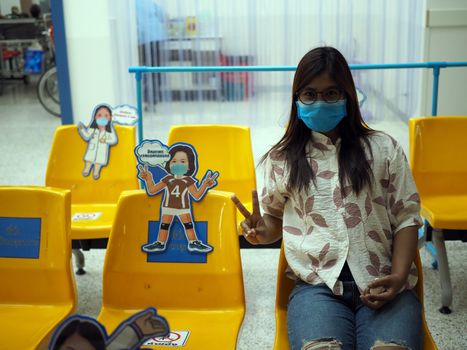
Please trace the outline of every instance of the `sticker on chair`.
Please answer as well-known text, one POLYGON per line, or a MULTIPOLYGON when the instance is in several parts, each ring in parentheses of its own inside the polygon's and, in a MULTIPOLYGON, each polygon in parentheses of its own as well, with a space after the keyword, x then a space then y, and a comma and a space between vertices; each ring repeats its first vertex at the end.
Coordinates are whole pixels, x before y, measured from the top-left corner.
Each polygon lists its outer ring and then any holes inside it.
POLYGON ((92 178, 96 180, 99 179, 102 168, 108 164, 109 159, 110 147, 118 143, 118 138, 114 127, 112 123, 112 108, 106 104, 100 104, 94 109, 90 123, 86 126, 81 123, 78 123, 78 132, 82 139, 88 143, 84 157, 84 167, 81 174, 85 177, 90 175, 92 170, 92 178))
POLYGON ((129 125, 134 125, 137 120, 137 112, 136 108, 129 105, 119 105, 113 108, 107 104, 99 104, 94 108, 88 127, 80 122, 77 124, 79 134, 84 141, 88 143, 84 157, 84 167, 81 174, 85 177, 92 175, 92 178, 96 180, 99 179, 102 169, 109 163, 110 148, 118 143, 118 137, 115 129, 114 124, 129 125))
POLYGON ((179 331, 172 331, 164 337, 155 337, 146 341, 142 346, 163 346, 176 347, 180 347, 184 346, 187 342, 190 332, 191 331, 185 330, 179 331))
POLYGON ((30 218, 8 217, 0 217, 0 258, 13 258, 38 259, 40 254, 41 228, 41 218, 30 218))
POLYGON ((99 322, 93 318, 80 315, 75 315, 68 318, 60 324, 54 332, 48 350, 73 349, 123 349, 134 350, 139 349, 139 346, 148 340, 157 337, 165 337, 170 335, 170 331, 169 326, 165 318, 157 314, 157 309, 150 307, 121 322, 114 332, 108 335, 104 326, 99 322))
POLYGON ((148 262, 206 262, 206 253, 210 253, 214 249, 208 242, 206 222, 196 222, 193 216, 191 201, 201 201, 208 191, 217 185, 218 171, 207 170, 200 181, 196 177, 198 164, 197 153, 192 145, 185 143, 176 143, 169 147, 158 140, 145 140, 135 148, 135 153, 138 160, 138 178, 144 182, 146 191, 150 197, 162 193, 160 212, 160 221, 150 222, 148 228, 148 242, 141 247, 142 251, 148 253, 148 262))
POLYGON ((102 214, 102 212, 83 212, 81 213, 76 213, 72 216, 72 220, 73 222, 82 221, 95 221, 99 219, 99 218, 102 214))

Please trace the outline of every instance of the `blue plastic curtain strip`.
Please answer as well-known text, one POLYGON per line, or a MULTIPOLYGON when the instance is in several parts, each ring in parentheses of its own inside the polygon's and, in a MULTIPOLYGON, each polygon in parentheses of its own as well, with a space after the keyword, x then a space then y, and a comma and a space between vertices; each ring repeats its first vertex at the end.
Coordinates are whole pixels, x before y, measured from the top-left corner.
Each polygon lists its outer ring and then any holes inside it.
MULTIPOLYGON (((161 73, 184 72, 263 72, 286 71, 296 71, 296 66, 198 66, 148 67, 133 66, 129 68, 129 72, 135 74, 136 84, 137 107, 138 113, 138 136, 140 143, 143 139, 143 113, 141 87, 141 76, 145 73, 161 73)), ((467 62, 422 62, 418 63, 375 64, 349 64, 351 70, 391 69, 402 69, 425 68, 433 70, 432 107, 432 115, 436 117, 437 113, 438 95, 439 77, 441 68, 461 67, 467 67, 467 62)))

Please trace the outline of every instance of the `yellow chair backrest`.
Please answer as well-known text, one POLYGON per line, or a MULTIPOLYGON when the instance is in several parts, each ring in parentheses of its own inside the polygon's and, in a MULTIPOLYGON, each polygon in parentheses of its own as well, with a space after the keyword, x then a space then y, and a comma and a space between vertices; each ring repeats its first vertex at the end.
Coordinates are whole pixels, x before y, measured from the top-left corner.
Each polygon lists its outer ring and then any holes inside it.
POLYGON ((234 192, 244 202, 251 202, 251 190, 256 188, 256 184, 255 171, 249 127, 229 125, 182 125, 171 127, 168 138, 168 145, 178 142, 185 142, 193 145, 197 152, 198 156, 198 169, 197 178, 201 179, 207 170, 214 170, 220 173, 216 190, 234 192))
POLYGON ((137 177, 136 160, 134 149, 136 145, 135 127, 114 125, 119 142, 115 145, 110 147, 109 160, 107 165, 102 168, 99 180, 94 180, 91 174, 85 178, 82 174, 84 166, 84 160, 87 144, 78 134, 77 126, 61 126, 56 129, 48 164, 46 176, 46 185, 60 188, 71 189, 73 204, 86 203, 117 203, 121 191, 139 188, 137 177))
POLYGON ((9 258, 0 253, 0 304, 25 304, 29 305, 40 304, 54 305, 59 304, 71 304, 75 309, 76 303, 76 289, 70 262, 71 256, 70 221, 70 191, 37 187, 0 187, 0 227, 4 228, 0 232, 0 251, 14 252, 9 258), (28 233, 23 225, 25 221, 30 222, 28 227, 34 227, 28 233), (24 250, 17 247, 29 248, 28 255, 23 255, 24 250), (40 228, 38 236, 30 234, 40 228))
POLYGON ((465 153, 467 149, 467 117, 459 116, 451 116, 447 117, 430 117, 412 118, 409 122, 410 148, 410 162, 415 181, 421 196, 441 194, 447 195, 467 193, 467 159, 465 153))
MULTIPOLYGON (((291 292, 295 285, 294 281, 286 277, 285 273, 287 266, 287 262, 284 254, 283 247, 281 247, 278 270, 277 284, 276 289, 276 305, 275 309, 276 325, 276 331, 274 349, 277 350, 285 350, 289 349, 286 321, 288 299, 291 292)), ((424 343, 423 350, 437 350, 437 347, 432 337, 425 319, 424 310, 423 281, 423 273, 421 261, 417 250, 415 262, 418 272, 418 282, 415 290, 422 305, 423 315, 424 343)))
POLYGON ((235 207, 230 198, 230 193, 211 190, 201 202, 192 204, 194 221, 207 221, 208 233, 208 243, 214 247, 214 251, 207 255, 207 263, 175 263, 147 262, 148 255, 141 250, 142 245, 148 243, 148 229, 149 221, 159 221, 160 205, 161 196, 148 197, 143 190, 123 192, 120 198, 115 219, 109 241, 104 265, 103 282, 103 308, 116 309, 141 309, 152 306, 162 309, 173 309, 192 310, 201 309, 244 310, 244 291, 239 246, 235 220, 235 207))

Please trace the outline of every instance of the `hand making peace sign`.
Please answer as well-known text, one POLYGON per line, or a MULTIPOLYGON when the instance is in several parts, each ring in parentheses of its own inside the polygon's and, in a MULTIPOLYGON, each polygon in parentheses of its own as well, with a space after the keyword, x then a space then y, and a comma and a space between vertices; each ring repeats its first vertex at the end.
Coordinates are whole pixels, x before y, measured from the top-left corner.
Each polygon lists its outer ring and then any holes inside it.
POLYGON ((245 238, 249 243, 254 244, 263 244, 267 243, 266 230, 267 228, 264 220, 262 216, 261 216, 257 191, 253 189, 252 195, 253 210, 251 214, 234 194, 231 199, 242 214, 245 218, 240 225, 242 228, 243 234, 245 238))

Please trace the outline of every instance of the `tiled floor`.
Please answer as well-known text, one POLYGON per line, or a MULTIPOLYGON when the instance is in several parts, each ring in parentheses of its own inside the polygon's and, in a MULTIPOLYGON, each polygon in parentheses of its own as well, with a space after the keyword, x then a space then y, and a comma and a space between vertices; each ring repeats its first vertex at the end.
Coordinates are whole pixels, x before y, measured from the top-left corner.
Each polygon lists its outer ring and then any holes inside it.
MULTIPOLYGON (((6 84, 0 99, 0 185, 44 185, 46 165, 54 131, 60 123, 59 119, 48 114, 42 109, 35 96, 34 85, 25 86, 18 82, 6 84)), ((226 123, 250 125, 252 130, 252 138, 255 157, 257 160, 282 133, 283 118, 286 108, 282 105, 268 103, 266 99, 252 108, 244 102, 210 103, 207 111, 203 117, 189 115, 190 107, 183 105, 160 106, 156 114, 145 115, 145 137, 166 141, 169 124, 184 123, 226 123), (181 112, 181 116, 169 119, 166 113, 175 109, 181 112), (248 111, 254 111, 255 118, 246 117, 248 111)), ((238 349, 271 349, 274 338, 274 307, 276 274, 278 251, 267 249, 250 249, 241 251, 247 303, 247 312, 239 338, 238 349)), ((447 242, 454 296, 452 309, 453 313, 449 315, 442 315, 437 311, 440 301, 438 273, 430 268, 430 258, 425 249, 421 250, 425 279, 425 297, 426 317, 432 333, 441 350, 467 349, 467 303, 466 292, 467 280, 465 254, 467 245, 459 242, 447 242)), ((101 302, 101 282, 103 262, 105 251, 101 250, 86 252, 87 275, 76 277, 79 297, 79 313, 97 317, 101 302)), ((397 138, 407 151, 407 126, 399 121, 385 121, 372 126, 388 132, 397 138)), ((258 184, 262 183, 259 175, 258 184)))

